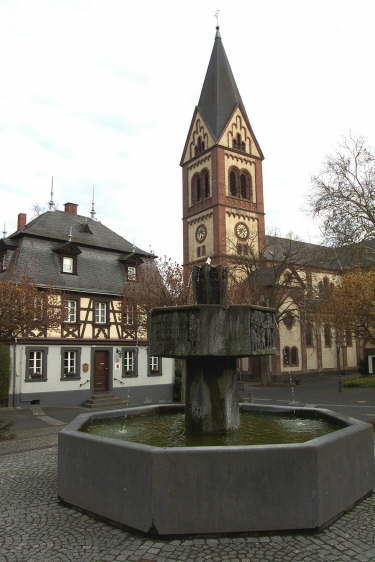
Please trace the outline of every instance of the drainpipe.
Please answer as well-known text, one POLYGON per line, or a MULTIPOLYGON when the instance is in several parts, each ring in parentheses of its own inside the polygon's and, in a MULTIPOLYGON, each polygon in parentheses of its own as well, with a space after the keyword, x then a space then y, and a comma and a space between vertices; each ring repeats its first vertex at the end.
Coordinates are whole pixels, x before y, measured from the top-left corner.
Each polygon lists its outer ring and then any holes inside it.
POLYGON ((13 389, 12 404, 14 408, 16 403, 15 397, 16 383, 16 351, 17 341, 17 337, 14 338, 13 351, 13 382, 12 380, 13 385, 13 389))

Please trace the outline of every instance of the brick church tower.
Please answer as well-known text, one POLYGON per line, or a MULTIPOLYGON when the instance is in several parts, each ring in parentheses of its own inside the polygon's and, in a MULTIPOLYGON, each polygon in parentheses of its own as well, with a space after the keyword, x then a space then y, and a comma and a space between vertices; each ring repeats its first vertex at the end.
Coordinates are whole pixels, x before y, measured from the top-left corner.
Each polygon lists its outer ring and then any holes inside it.
POLYGON ((210 256, 213 264, 222 264, 228 262, 231 254, 247 252, 250 242, 257 248, 264 246, 264 214, 262 176, 262 165, 263 155, 252 129, 224 49, 218 26, 215 41, 198 104, 195 109, 183 152, 181 163, 183 171, 183 230, 184 262, 185 266, 204 261, 210 256))

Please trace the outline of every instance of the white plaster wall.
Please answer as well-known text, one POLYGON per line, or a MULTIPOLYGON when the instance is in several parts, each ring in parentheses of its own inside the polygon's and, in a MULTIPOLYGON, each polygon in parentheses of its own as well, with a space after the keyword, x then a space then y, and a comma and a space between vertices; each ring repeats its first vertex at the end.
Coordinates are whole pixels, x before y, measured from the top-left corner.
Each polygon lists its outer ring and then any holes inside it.
POLYGON ((149 386, 165 384, 172 384, 174 380, 174 359, 162 358, 162 376, 148 376, 148 358, 147 347, 138 347, 138 377, 126 377, 122 378, 122 373, 121 358, 114 352, 114 367, 113 372, 114 376, 113 385, 114 388, 119 388, 143 386, 149 386))
MULTIPOLYGON (((96 346, 76 346, 81 349, 81 380, 61 380, 61 347, 69 347, 69 345, 39 345, 34 348, 48 349, 47 360, 47 381, 25 381, 26 373, 26 347, 34 347, 29 345, 17 345, 16 360, 16 375, 15 394, 30 393, 59 392, 91 389, 91 373, 92 369, 91 360, 92 349, 96 346), (88 372, 83 373, 82 366, 86 362, 89 366, 88 372)), ((121 359, 116 352, 117 346, 113 346, 113 388, 121 388, 135 386, 148 386, 166 384, 172 384, 174 380, 174 359, 162 358, 162 376, 148 376, 148 364, 147 347, 138 347, 138 376, 133 378, 122 378, 121 359)), ((11 378, 10 389, 13 394, 13 383, 11 378)), ((11 347, 11 354, 14 352, 11 347)))

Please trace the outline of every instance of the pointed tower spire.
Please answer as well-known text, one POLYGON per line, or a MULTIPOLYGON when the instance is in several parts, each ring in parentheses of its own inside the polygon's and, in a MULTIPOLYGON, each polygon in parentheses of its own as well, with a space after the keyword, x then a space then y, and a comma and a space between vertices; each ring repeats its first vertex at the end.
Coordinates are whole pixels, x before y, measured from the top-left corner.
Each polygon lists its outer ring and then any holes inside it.
POLYGON ((50 211, 54 210, 55 206, 54 199, 54 192, 53 181, 53 177, 52 175, 51 182, 51 188, 50 195, 49 208, 50 211))
POLYGON ((94 194, 94 187, 93 185, 92 192, 92 204, 91 208, 90 215, 93 220, 97 220, 95 219, 96 215, 95 209, 94 194))
POLYGON ((218 24, 216 30, 215 40, 203 86, 197 108, 200 113, 207 124, 215 140, 219 138, 236 105, 240 106, 242 112, 247 115, 238 89, 226 54, 222 42, 218 24))

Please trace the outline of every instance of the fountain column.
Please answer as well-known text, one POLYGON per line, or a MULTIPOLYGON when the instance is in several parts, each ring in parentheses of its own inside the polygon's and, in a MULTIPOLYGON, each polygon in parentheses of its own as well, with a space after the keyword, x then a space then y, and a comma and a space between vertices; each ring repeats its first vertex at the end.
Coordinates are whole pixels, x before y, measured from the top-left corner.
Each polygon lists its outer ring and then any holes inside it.
MULTIPOLYGON (((200 432, 206 433, 213 432, 226 432, 238 429, 240 422, 237 386, 236 357, 227 357, 205 356, 201 357, 187 357, 186 362, 186 430, 193 433, 200 432)), ((227 277, 227 268, 221 266, 213 267, 207 264, 203 266, 194 266, 192 270, 194 295, 197 305, 226 305, 227 277)), ((207 325, 207 330, 217 330, 218 326, 207 325)))

